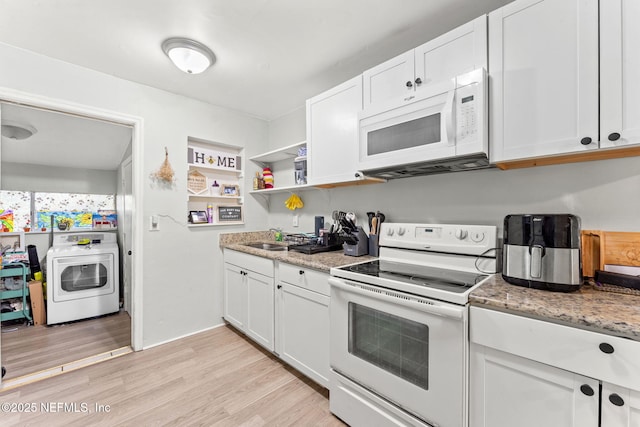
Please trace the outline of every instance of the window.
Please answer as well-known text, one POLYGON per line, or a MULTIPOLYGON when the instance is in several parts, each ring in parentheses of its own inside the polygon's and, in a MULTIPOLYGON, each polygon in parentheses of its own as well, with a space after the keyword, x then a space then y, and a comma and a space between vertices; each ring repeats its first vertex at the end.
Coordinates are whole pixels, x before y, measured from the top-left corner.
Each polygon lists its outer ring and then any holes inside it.
POLYGON ((0 191, 0 231, 20 231, 31 223, 31 193, 22 191, 0 191))
POLYGON ((115 225, 115 195, 82 194, 74 193, 56 193, 5 191, 0 191, 0 225, 3 231, 21 230, 25 227, 29 226, 35 229, 50 229, 52 216, 54 221, 53 227, 62 222, 68 221, 72 229, 91 229, 98 218, 102 224, 109 223, 115 225))

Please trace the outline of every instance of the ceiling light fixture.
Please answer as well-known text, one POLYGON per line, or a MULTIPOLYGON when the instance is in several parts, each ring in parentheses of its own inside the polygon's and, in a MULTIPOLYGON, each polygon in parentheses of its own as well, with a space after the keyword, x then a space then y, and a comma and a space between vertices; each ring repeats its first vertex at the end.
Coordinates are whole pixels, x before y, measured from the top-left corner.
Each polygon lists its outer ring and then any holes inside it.
POLYGON ((178 68, 183 71, 190 74, 198 74, 204 71, 212 65, 216 59, 214 53, 206 46, 196 41, 185 38, 176 37, 165 40, 162 44, 162 48, 165 53, 178 68))
POLYGON ((30 137, 34 134, 37 133, 37 129, 31 126, 8 121, 4 121, 1 127, 1 134, 2 136, 12 140, 24 140, 30 137))

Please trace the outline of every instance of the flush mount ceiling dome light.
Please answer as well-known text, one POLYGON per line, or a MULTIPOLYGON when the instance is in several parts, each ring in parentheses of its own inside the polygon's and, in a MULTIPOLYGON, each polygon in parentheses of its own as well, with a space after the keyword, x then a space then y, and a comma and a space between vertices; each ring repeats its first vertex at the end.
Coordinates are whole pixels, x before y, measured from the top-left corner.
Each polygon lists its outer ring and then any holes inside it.
POLYGON ((165 53, 178 68, 183 71, 190 74, 197 74, 203 72, 215 62, 215 55, 208 47, 196 41, 190 39, 177 37, 165 40, 162 44, 162 48, 165 53))
POLYGON ((1 127, 1 135, 9 139, 14 140, 23 140, 28 138, 37 133, 37 129, 29 125, 8 121, 4 121, 1 127))

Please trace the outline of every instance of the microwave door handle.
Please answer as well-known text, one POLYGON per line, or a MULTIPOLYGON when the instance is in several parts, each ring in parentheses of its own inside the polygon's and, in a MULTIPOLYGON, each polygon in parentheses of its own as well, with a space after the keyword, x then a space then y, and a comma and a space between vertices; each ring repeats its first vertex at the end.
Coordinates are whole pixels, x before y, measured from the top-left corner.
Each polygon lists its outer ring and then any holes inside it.
POLYGON ((447 146, 455 146, 454 123, 454 108, 455 90, 451 89, 447 94, 447 98, 444 109, 445 121, 445 129, 447 140, 447 146))

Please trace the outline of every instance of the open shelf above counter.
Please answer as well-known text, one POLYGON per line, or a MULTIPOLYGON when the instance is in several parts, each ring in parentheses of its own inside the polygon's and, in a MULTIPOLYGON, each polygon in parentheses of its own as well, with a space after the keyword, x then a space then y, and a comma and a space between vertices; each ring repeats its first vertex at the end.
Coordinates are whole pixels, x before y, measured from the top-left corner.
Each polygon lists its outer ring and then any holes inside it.
POLYGON ((294 144, 251 157, 248 159, 254 162, 259 163, 263 165, 268 165, 272 163, 284 160, 291 159, 298 157, 298 149, 306 145, 306 140, 298 143, 294 144))

